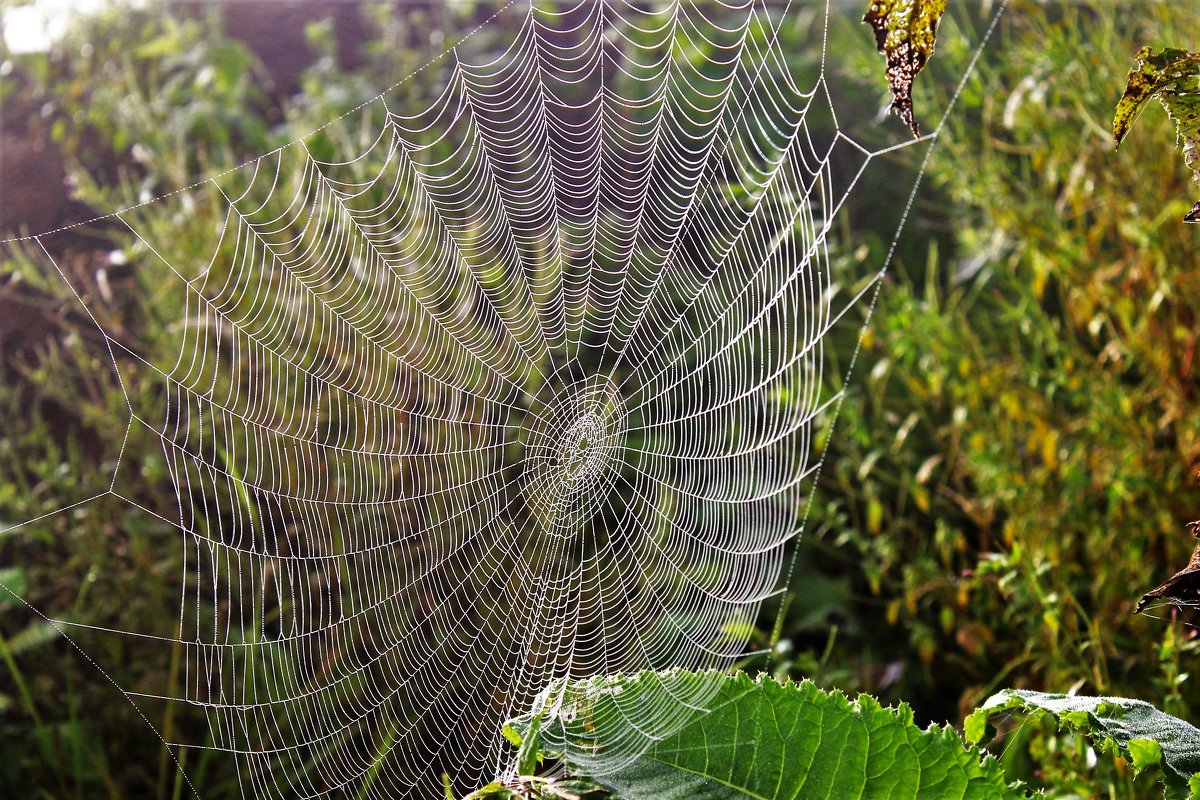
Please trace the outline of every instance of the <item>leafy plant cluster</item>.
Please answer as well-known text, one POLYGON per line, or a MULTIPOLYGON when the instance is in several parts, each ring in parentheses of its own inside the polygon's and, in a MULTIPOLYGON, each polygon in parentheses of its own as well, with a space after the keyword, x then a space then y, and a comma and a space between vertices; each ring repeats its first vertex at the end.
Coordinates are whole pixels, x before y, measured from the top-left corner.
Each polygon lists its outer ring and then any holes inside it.
MULTIPOLYGON (((1113 153, 1111 121, 1133 55, 1144 42, 1171 42, 1187 27, 1187 11, 1171 5, 1136 8, 1015 5, 1002 19, 993 44, 1004 57, 982 59, 943 129, 916 213, 926 251, 901 250, 864 342, 861 370, 850 384, 799 557, 801 565, 786 621, 788 660, 828 685, 911 701, 925 720, 961 719, 1002 687, 1141 697, 1185 718, 1198 699, 1188 675, 1197 645, 1189 630, 1133 613, 1138 598, 1185 562, 1192 543, 1185 524, 1197 515, 1197 376, 1192 354, 1196 313, 1196 229, 1183 223, 1186 176, 1170 153, 1173 132, 1165 115, 1148 111, 1119 153, 1113 153), (836 657, 823 658, 834 624, 836 657)), ((1134 794, 1128 771, 1104 758, 1092 769, 1078 769, 1075 741, 1023 727, 1009 757, 1014 775, 1093 796, 1109 789, 1134 794)), ((915 87, 917 115, 937 117, 954 87, 953 76, 939 73, 939 59, 958 64, 988 25, 987 16, 962 13, 943 19, 936 57, 915 87)))

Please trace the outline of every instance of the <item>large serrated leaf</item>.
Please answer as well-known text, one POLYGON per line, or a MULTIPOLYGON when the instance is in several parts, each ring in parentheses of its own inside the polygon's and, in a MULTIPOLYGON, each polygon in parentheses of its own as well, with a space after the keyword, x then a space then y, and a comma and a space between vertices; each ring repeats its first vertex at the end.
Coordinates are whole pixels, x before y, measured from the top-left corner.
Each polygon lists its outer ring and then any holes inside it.
POLYGON ((827 694, 810 682, 780 683, 767 677, 676 671, 605 677, 574 683, 557 682, 544 693, 532 713, 508 723, 509 736, 529 747, 527 736, 537 737, 536 748, 564 762, 570 772, 592 778, 626 800, 662 800, 702 798, 708 800, 799 798, 995 798, 1012 796, 997 761, 979 758, 948 728, 918 729, 908 707, 886 708, 866 695, 852 701, 840 693, 827 694), (665 691, 708 697, 702 703, 681 707, 674 731, 660 738, 638 737, 635 713, 642 701, 659 703, 665 691), (702 684, 713 687, 710 693, 689 692, 702 684))
MULTIPOLYGON (((1192 171, 1194 181, 1200 184, 1200 54, 1177 48, 1164 48, 1158 51, 1144 46, 1137 55, 1138 65, 1128 73, 1126 87, 1116 107, 1113 123, 1113 137, 1118 147, 1150 100, 1157 97, 1174 121, 1185 164, 1192 171)), ((1200 222, 1200 202, 1196 202, 1191 212, 1184 219, 1188 222, 1200 222)))
POLYGON ((885 55, 887 62, 886 74, 893 97, 892 105, 916 137, 918 130, 912 104, 912 85, 916 76, 924 67, 934 51, 938 25, 946 7, 946 0, 871 0, 863 19, 874 31, 878 50, 885 55))
POLYGON ((1200 771, 1200 730, 1186 722, 1163 712, 1143 701, 1116 697, 1073 696, 1016 690, 1005 690, 991 697, 967 719, 965 728, 968 741, 975 745, 987 739, 988 720, 997 715, 1024 712, 1050 715, 1061 725, 1081 733, 1106 746, 1116 747, 1121 754, 1132 762, 1137 771, 1153 766, 1161 767, 1168 797, 1187 797, 1188 781, 1200 771))

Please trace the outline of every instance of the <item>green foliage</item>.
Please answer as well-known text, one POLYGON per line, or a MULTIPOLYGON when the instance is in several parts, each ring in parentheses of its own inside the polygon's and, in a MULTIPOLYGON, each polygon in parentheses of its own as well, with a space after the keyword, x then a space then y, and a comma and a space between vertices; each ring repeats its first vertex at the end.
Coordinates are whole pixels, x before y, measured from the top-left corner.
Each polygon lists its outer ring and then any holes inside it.
MULTIPOLYGON (((1166 115, 1145 115, 1140 135, 1112 154, 1107 120, 1125 68, 1113 55, 1195 25, 1190 4, 1057 6, 1016 3, 942 133, 925 188, 881 301, 848 392, 803 541, 774 666, 781 672, 913 702, 918 719, 956 720, 1002 685, 1137 694, 1180 716, 1200 703, 1190 672, 1199 642, 1162 621, 1130 617, 1133 600, 1188 556, 1183 522, 1196 517, 1200 499, 1190 477, 1200 464, 1200 380, 1195 358, 1200 299, 1196 233, 1173 222, 1186 211, 1180 172, 1157 151, 1170 130, 1166 115)), ((265 64, 206 15, 175 19, 153 10, 88 20, 52 54, 23 57, 3 86, 8 110, 27 103, 31 129, 59 148, 77 199, 105 211, 182 185, 276 146, 370 96, 424 60, 432 19, 372 11, 366 70, 344 70, 330 25, 314 22, 307 34, 315 59, 300 77, 301 93, 274 101, 263 94, 265 64)), ((109 359, 62 283, 19 249, 5 255, 2 289, 11 308, 35 309, 48 328, 27 346, 4 348, 0 395, 8 428, 0 434, 0 522, 30 519, 103 489, 128 414, 109 359)), ((113 709, 114 690, 41 619, 0 590, 0 740, 5 742, 0 795, 39 786, 59 797, 186 795, 171 756, 127 703, 100 720, 91 709, 113 709)), ((149 596, 135 607, 95 601, 135 587, 167 586, 181 573, 175 539, 165 525, 115 503, 72 510, 0 536, 1 563, 0 582, 56 617, 125 630, 155 629, 172 600, 149 596)), ((1136 796, 1120 760, 1086 767, 1083 739, 1026 724, 1004 741, 1007 773, 1081 796, 1136 796)), ((101 297, 107 281, 128 281, 111 311, 111 331, 182 317, 177 301, 120 263, 139 254, 116 232, 111 241, 82 242, 64 267, 101 297)), ((983 24, 975 4, 960 4, 943 19, 939 54, 915 90, 921 108, 943 102, 983 24)), ((914 732, 906 711, 741 676, 728 682, 772 698, 801 696, 843 720, 868 718, 952 748, 944 732, 914 732)), ((894 219, 883 213, 833 241, 842 297, 860 288, 846 276, 882 258, 894 219)), ((177 243, 179 264, 207 259, 212 210, 168 207, 173 213, 138 221, 177 243)), ((178 752, 206 798, 237 796, 237 781, 211 753, 178 752)), ((97 646, 122 687, 172 672, 169 660, 139 661, 113 641, 97 646)), ((596 787, 579 782, 530 779, 492 789, 512 796, 591 797, 596 787)), ((830 341, 830 375, 840 376, 857 341, 830 341)), ((1137 766, 1155 761, 1155 747, 1134 737, 1123 752, 1137 766)), ((394 111, 421 104, 415 81, 388 95, 394 111)), ((151 718, 166 739, 203 718, 151 718)), ((165 480, 152 461, 129 473, 149 488, 165 480)), ((809 9, 800 9, 783 36, 809 35, 809 9)), ((135 403, 155 402, 153 381, 135 381, 135 403)), ((868 96, 879 84, 874 62, 860 85, 868 96)), ((356 152, 356 142, 319 141, 333 152, 356 152)), ((835 24, 831 35, 848 40, 865 29, 835 24)), ((451 13, 435 4, 430 17, 444 23, 451 13)))
MULTIPOLYGON (((1193 171, 1193 181, 1200 184, 1200 54, 1176 48, 1166 48, 1156 51, 1147 45, 1137 53, 1138 65, 1128 73, 1126 88, 1117 105, 1113 122, 1113 134, 1116 145, 1119 146, 1147 103, 1157 96, 1176 126, 1176 131, 1186 166, 1193 171)), ((1189 222, 1200 222, 1200 201, 1183 220, 1189 222)))
MULTIPOLYGON (((1200 373, 1194 359, 1200 289, 1195 230, 1174 222, 1183 181, 1174 163, 1150 156, 1158 136, 1170 135, 1165 115, 1144 117, 1145 131, 1113 154, 1107 120, 1126 68, 1110 55, 1186 27, 1192 11, 1173 4, 1134 8, 1021 5, 1005 18, 936 145, 911 238, 925 242, 923 261, 904 251, 884 288, 838 422, 799 555, 797 586, 782 629, 797 662, 819 663, 832 624, 839 626, 836 647, 824 673, 846 688, 910 701, 922 719, 959 719, 999 688, 1077 689, 1095 694, 1136 694, 1182 717, 1200 700, 1188 674, 1198 643, 1163 620, 1130 616, 1138 597, 1185 562, 1192 542, 1184 527, 1200 506, 1193 475, 1200 464, 1200 373)), ((954 87, 951 70, 987 24, 962 7, 943 18, 938 55, 922 80, 930 104, 954 87)), ((1085 771, 1070 757, 1084 796, 1125 781, 1111 760, 1085 771)))
POLYGON ((990 720, 998 715, 1021 713, 1049 716, 1065 729, 1079 732, 1109 748, 1114 748, 1133 764, 1136 773, 1153 768, 1165 783, 1168 797, 1183 797, 1189 794, 1189 781, 1200 772, 1200 730, 1186 722, 1163 712, 1142 701, 1117 697, 1093 697, 1006 690, 989 699, 965 721, 966 739, 973 745, 990 739, 990 720))
POLYGON ((557 681, 541 697, 530 714, 511 721, 506 730, 523 751, 560 759, 572 773, 593 779, 627 800, 694 797, 715 798, 902 797, 956 798, 995 798, 1009 795, 998 762, 969 752, 950 728, 917 729, 908 707, 884 708, 867 695, 851 701, 839 692, 827 694, 810 682, 781 683, 767 677, 674 671, 600 677, 580 682, 557 681), (630 719, 631 710, 654 710, 665 696, 689 698, 663 736, 643 737, 638 730, 641 719, 630 719))

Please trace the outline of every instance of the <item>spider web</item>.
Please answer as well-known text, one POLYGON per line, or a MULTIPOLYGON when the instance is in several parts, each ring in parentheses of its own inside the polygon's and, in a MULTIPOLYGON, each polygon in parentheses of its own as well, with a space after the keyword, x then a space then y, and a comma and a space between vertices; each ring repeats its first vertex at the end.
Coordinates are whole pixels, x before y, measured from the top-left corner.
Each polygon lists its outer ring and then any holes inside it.
MULTIPOLYGON (((729 668, 743 658, 761 604, 787 584, 786 547, 802 530, 802 511, 822 454, 819 425, 835 416, 842 394, 829 389, 824 347, 831 331, 862 324, 849 310, 874 301, 884 267, 866 273, 846 297, 831 273, 830 231, 867 166, 879 156, 838 128, 821 47, 807 76, 793 73, 776 31, 791 11, 758 2, 642 4, 605 0, 566 8, 530 8, 508 49, 471 62, 453 51, 443 92, 420 115, 399 114, 390 91, 311 135, 182 192, 90 224, 129 237, 140 282, 182 317, 154 321, 161 338, 151 339, 73 283, 102 336, 125 390, 130 423, 111 484, 105 494, 170 522, 181 550, 176 629, 124 631, 54 620, 71 639, 121 637, 130 651, 177 650, 181 679, 154 676, 120 690, 152 721, 174 703, 203 708, 205 731, 173 731, 168 746, 224 751, 236 760, 243 794, 255 797, 438 796, 443 770, 466 790, 505 771, 511 757, 499 731, 553 679, 650 668, 729 668), (197 261, 151 222, 165 214, 211 225, 211 256, 197 261), (153 462, 168 477, 173 499, 135 497, 128 474, 153 462), (374 131, 371 146, 346 160, 348 130, 374 131)), ((704 697, 678 694, 665 682, 660 703, 629 710, 630 751, 670 729, 676 714, 704 697)), ((33 238, 54 266, 58 232, 33 238)))

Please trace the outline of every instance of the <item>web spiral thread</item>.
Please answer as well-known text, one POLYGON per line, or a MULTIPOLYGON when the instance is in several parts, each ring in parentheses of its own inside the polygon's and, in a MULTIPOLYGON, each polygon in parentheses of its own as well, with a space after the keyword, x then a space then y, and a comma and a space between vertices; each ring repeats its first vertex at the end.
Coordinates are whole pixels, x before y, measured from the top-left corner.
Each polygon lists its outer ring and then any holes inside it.
MULTIPOLYGON (((183 316, 161 321, 170 346, 156 346, 81 286, 73 286, 103 336, 129 401, 127 445, 108 494, 145 506, 174 526, 182 553, 176 630, 100 632, 130 638, 132 647, 181 649, 181 680, 120 689, 153 721, 170 703, 199 706, 208 719, 204 735, 166 743, 224 751, 236 759, 244 793, 250 797, 437 796, 443 770, 465 789, 504 772, 510 757, 499 730, 553 680, 641 669, 729 667, 742 658, 761 603, 778 591, 807 486, 818 466, 817 420, 841 399, 826 382, 824 340, 878 280, 843 298, 830 275, 829 232, 872 154, 838 129, 821 53, 803 83, 775 35, 788 10, 744 2, 674 2, 653 10, 622 0, 585 1, 574 7, 531 8, 509 48, 475 64, 454 58, 444 90, 423 113, 406 117, 389 107, 386 93, 351 117, 164 202, 117 213, 140 276, 183 316), (186 258, 146 220, 173 211, 212 226, 209 259, 186 258), (157 458, 175 496, 156 507, 123 493, 122 473, 157 458), (347 159, 344 132, 360 125, 378 133, 368 148, 347 159)), ((630 709, 630 754, 703 697, 675 693, 668 681, 655 708, 630 709)), ((50 262, 58 259, 52 234, 36 238, 50 262)))

